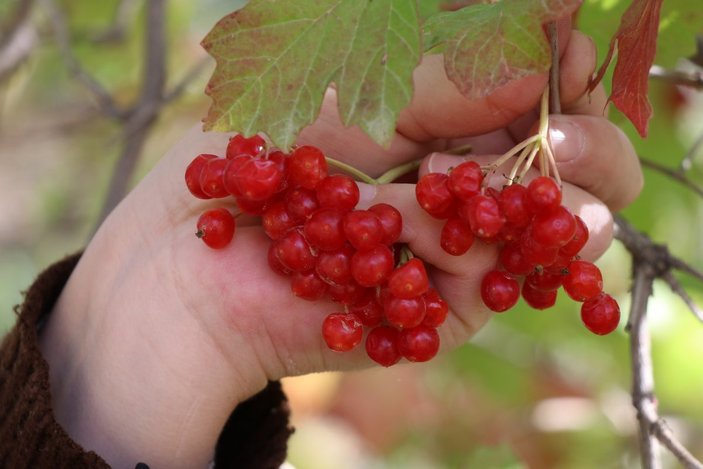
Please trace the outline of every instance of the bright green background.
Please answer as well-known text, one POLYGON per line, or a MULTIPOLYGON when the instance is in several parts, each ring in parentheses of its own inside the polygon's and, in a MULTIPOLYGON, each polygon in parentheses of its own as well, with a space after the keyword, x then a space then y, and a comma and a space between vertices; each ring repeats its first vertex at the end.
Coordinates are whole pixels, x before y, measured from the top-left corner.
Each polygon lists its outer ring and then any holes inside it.
MULTIPOLYGON (((518 467, 610 468, 638 466, 634 416, 629 404, 630 375, 627 336, 622 330, 603 338, 591 335, 579 324, 577 304, 562 300, 555 309, 539 313, 521 307, 499 316, 469 344, 426 365, 345 375, 324 375, 287 381, 298 431, 291 441, 290 461, 299 468, 334 467, 518 467), (388 426, 384 440, 373 436, 373 426, 388 426)), ((0 329, 8 331, 14 320, 11 306, 21 301, 20 293, 45 265, 84 246, 98 212, 118 149, 119 126, 95 115, 89 95, 66 72, 48 36, 11 80, 0 85, 0 329)), ((674 429, 700 459, 703 452, 703 328, 667 289, 658 284, 650 307, 656 380, 660 409, 674 429)), ((124 42, 97 45, 89 38, 109 24, 117 1, 92 2, 75 0, 61 2, 69 14, 74 49, 89 71, 111 91, 119 102, 128 103, 139 90, 141 55, 141 2, 136 2, 137 14, 124 42)), ((646 187, 640 199, 623 213, 631 222, 698 268, 703 270, 703 204, 691 192, 646 169, 646 187)), ((617 112, 612 117, 630 135, 640 154, 660 163, 675 166, 695 138, 703 132, 703 95, 689 92, 688 104, 676 111, 670 107, 672 88, 658 84, 651 86, 655 115, 648 140, 642 141, 617 112)), ((174 0, 168 3, 169 57, 169 83, 176 82, 203 55, 198 44, 212 24, 242 2, 174 0)), ((149 140, 136 178, 143 176, 163 152, 206 113, 208 102, 202 93, 210 69, 179 100, 166 108, 149 140)), ((703 30, 701 15, 687 14, 695 26, 691 28, 674 9, 696 2, 666 1, 666 30, 657 63, 670 67, 693 50, 691 32, 703 30)), ((577 20, 583 29, 594 34, 601 56, 626 2, 613 0, 587 0, 577 20)), ((625 311, 628 305, 629 259, 618 243, 598 262, 606 275, 606 289, 616 295, 625 311)), ((703 305, 702 285, 683 277, 690 293, 703 305)), ((703 153, 699 151, 690 177, 703 183, 702 165, 703 153)), ((35 12, 38 24, 47 25, 41 9, 35 12)))

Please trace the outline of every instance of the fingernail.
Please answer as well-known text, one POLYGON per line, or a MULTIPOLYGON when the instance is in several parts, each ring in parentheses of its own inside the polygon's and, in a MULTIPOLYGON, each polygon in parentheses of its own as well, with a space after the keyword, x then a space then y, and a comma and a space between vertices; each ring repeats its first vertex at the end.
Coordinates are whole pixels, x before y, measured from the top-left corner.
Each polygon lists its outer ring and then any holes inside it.
POLYGON ((555 155, 555 159, 559 162, 567 162, 579 158, 583 153, 585 145, 585 141, 584 134, 581 128, 572 121, 567 118, 553 115, 550 119, 549 137, 551 145, 555 155))
POLYGON ((458 165, 467 160, 465 157, 440 153, 434 153, 429 156, 427 164, 427 168, 429 172, 447 173, 449 169, 458 165))
POLYGON ((377 193, 377 186, 360 182, 357 182, 357 186, 359 187, 359 206, 368 206, 373 202, 376 197, 377 193))

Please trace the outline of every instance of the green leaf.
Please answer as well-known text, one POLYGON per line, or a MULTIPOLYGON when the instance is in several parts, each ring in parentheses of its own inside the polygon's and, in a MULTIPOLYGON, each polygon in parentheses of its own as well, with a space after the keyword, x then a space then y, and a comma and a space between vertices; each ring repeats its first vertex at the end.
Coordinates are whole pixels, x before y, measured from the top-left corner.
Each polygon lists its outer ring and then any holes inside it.
POLYGON ((398 114, 410 101, 412 94, 412 72, 419 62, 421 52, 418 14, 415 2, 404 0, 301 0, 292 2, 287 0, 253 0, 244 8, 222 19, 204 39, 203 46, 216 60, 217 66, 205 92, 214 100, 205 121, 205 130, 237 131, 248 135, 264 131, 277 146, 288 148, 302 128, 312 123, 318 115, 324 93, 330 83, 335 82, 339 100, 340 114, 346 126, 358 125, 377 142, 386 145, 391 142, 398 114))
POLYGON ((496 89, 512 81, 534 74, 546 72, 550 65, 549 46, 541 24, 572 12, 580 5, 580 0, 503 0, 494 3, 473 5, 454 12, 441 13, 429 18, 425 24, 424 46, 427 50, 444 44, 444 56, 447 75, 464 95, 471 99, 477 99, 486 96, 496 89))

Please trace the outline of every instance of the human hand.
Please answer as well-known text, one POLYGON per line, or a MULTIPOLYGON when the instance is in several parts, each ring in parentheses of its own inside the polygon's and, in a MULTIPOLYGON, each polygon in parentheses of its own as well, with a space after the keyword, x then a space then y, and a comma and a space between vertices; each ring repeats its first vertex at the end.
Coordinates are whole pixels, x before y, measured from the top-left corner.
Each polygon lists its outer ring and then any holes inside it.
MULTIPOLYGON (((183 169, 197 153, 222 153, 228 136, 191 131, 154 169, 109 217, 91 242, 63 292, 42 337, 42 348, 50 364, 52 389, 57 417, 72 437, 116 466, 131 465, 142 459, 155 466, 196 467, 209 461, 218 435, 232 407, 264 387, 267 381, 314 371, 357 368, 373 364, 361 350, 340 355, 329 350, 320 336, 320 322, 337 307, 326 301, 311 303, 293 297, 286 280, 269 271, 266 260, 267 240, 254 220, 243 220, 231 245, 220 251, 209 250, 193 237, 196 218, 205 208, 222 203, 192 199, 183 182, 183 169)), ((396 138, 389 150, 381 149, 356 130, 343 129, 334 110, 333 94, 328 95, 321 118, 301 135, 299 144, 315 143, 333 157, 350 163, 370 174, 380 174, 392 166, 453 146, 453 139, 470 140, 479 159, 505 151, 525 136, 536 120, 535 108, 546 82, 546 76, 534 76, 512 83, 479 102, 467 102, 444 77, 439 57, 428 57, 416 73, 416 97, 399 120, 396 138)), ((565 204, 587 221, 592 234, 584 256, 594 259, 610 244, 612 221, 608 208, 619 209, 633 199, 641 185, 641 177, 632 146, 614 126, 599 116, 606 105, 602 89, 589 99, 584 92, 596 62, 591 41, 573 32, 562 54, 562 99, 566 115, 552 118, 553 143, 564 185, 565 204)), ((404 214, 403 242, 430 264, 432 281, 453 311, 441 330, 443 349, 462 344, 492 316, 482 305, 478 291, 481 276, 496 264, 496 249, 477 243, 466 256, 452 257, 438 247, 439 222, 426 215, 414 200, 414 185, 394 184, 379 187, 363 186, 363 205, 388 201, 404 214)), ((421 171, 444 171, 457 163, 456 157, 434 153, 425 160, 421 171)))

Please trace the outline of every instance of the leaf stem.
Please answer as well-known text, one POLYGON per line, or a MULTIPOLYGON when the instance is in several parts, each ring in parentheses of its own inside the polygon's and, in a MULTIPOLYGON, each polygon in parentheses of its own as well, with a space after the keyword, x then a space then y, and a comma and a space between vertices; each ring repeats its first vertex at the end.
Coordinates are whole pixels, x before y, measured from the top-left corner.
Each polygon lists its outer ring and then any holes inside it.
POLYGON ((375 184, 385 184, 390 183, 399 177, 416 169, 421 165, 422 159, 417 159, 401 165, 395 167, 382 174, 382 175, 375 179, 375 184))
POLYGON ((350 165, 334 159, 329 157, 324 157, 329 165, 335 167, 344 171, 350 174, 360 181, 369 184, 375 185, 379 183, 377 180, 366 174, 362 171, 350 165))

